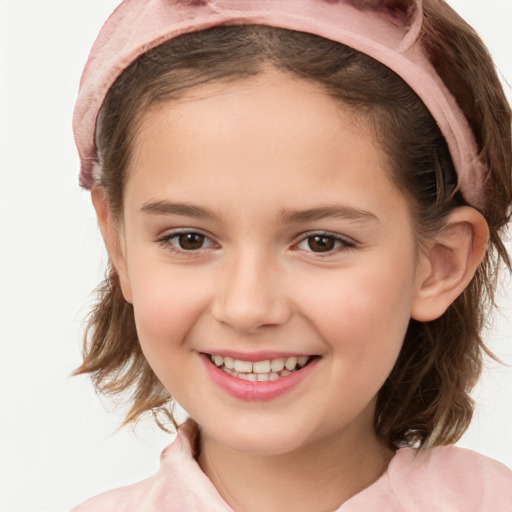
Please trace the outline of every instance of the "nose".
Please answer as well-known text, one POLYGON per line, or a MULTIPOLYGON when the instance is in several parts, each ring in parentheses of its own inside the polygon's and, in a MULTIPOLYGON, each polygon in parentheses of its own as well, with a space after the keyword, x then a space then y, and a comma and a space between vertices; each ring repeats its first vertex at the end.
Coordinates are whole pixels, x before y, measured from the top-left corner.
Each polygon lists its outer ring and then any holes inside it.
POLYGON ((237 332, 252 333, 264 327, 283 325, 288 321, 292 313, 291 303, 287 298, 286 287, 284 283, 284 271, 278 267, 275 263, 269 262, 269 258, 261 257, 255 254, 238 257, 235 262, 230 262, 229 267, 220 275, 219 282, 213 303, 212 314, 217 321, 228 326, 237 332))

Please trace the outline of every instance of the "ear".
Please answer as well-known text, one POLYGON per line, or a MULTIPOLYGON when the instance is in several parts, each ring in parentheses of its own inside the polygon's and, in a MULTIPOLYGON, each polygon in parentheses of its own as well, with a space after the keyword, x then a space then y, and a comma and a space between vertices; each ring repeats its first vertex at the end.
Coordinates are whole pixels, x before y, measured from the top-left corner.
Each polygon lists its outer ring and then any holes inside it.
POLYGON ((427 243, 427 247, 423 252, 419 265, 416 284, 416 288, 410 316, 416 320, 425 322, 438 319, 463 291, 472 279, 485 253, 489 237, 488 225, 483 216, 476 210, 470 207, 460 207, 451 212, 443 226, 433 239, 427 243))
POLYGON ((132 293, 127 268, 124 245, 118 224, 111 213, 109 205, 102 187, 94 187, 91 191, 91 198, 97 217, 102 236, 111 262, 119 278, 121 287, 124 297, 127 302, 132 303, 132 293))

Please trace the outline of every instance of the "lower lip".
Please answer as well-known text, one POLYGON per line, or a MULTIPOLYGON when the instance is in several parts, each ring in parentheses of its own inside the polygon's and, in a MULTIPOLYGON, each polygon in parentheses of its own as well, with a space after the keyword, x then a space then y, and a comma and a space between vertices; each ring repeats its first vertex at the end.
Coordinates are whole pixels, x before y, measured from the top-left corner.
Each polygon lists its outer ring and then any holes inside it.
POLYGON ((223 390, 233 397, 247 401, 257 401, 270 400, 283 394, 295 387, 309 375, 317 364, 320 358, 316 358, 304 367, 295 371, 289 375, 272 381, 253 382, 240 379, 227 374, 214 365, 206 354, 201 354, 201 358, 205 366, 206 370, 213 382, 223 390))

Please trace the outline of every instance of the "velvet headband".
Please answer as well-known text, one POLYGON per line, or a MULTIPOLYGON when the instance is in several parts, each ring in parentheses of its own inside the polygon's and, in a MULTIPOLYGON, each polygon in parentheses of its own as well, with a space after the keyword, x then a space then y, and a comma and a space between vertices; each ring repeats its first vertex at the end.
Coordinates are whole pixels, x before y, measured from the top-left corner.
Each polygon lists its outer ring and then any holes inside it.
POLYGON ((437 123, 446 140, 457 175, 460 190, 467 202, 476 207, 484 207, 483 191, 484 168, 478 157, 476 142, 465 116, 430 62, 420 42, 423 14, 420 0, 416 2, 416 9, 412 19, 407 24, 382 13, 360 10, 349 0, 125 0, 107 20, 94 44, 83 73, 73 119, 73 128, 81 162, 80 185, 89 190, 93 184, 93 167, 97 159, 95 140, 96 119, 107 91, 122 72, 142 54, 179 35, 221 25, 255 24, 272 26, 315 34, 349 46, 381 62, 401 77, 421 99, 437 123))

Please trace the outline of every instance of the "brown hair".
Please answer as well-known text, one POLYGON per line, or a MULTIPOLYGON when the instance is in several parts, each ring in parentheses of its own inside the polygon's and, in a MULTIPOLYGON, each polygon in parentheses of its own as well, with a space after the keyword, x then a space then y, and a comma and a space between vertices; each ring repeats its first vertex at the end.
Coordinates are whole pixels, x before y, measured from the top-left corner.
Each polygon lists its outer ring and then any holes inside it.
MULTIPOLYGON (((124 190, 133 137, 142 118, 149 108, 179 98, 192 88, 212 81, 237 80, 256 75, 269 66, 320 85, 333 97, 368 119, 378 139, 385 134, 381 146, 388 156, 394 180, 409 200, 420 239, 437 231, 450 210, 466 203, 456 189, 456 178, 446 144, 436 124, 418 97, 398 76, 378 62, 348 47, 314 35, 266 26, 221 26, 176 38, 146 53, 125 70, 108 92, 98 121, 97 140, 100 173, 95 183, 104 189, 114 217, 121 218, 124 190)), ((490 227, 490 241, 487 253, 469 286, 440 319, 425 323, 411 321, 396 365, 379 393, 375 417, 376 432, 390 442, 428 446, 454 443, 462 434, 471 420, 473 404, 469 393, 480 374, 484 352, 489 353, 480 335, 493 299, 497 271, 501 259, 511 266, 499 234, 510 218, 512 153, 511 144, 511 113, 488 53, 476 33, 444 2, 424 0, 424 23, 421 38, 436 69, 459 103, 473 129, 482 159, 488 170, 485 186, 487 204, 482 212, 490 227)), ((141 352, 137 337, 132 306, 124 300, 115 270, 110 266, 105 280, 98 290, 98 300, 89 317, 84 342, 84 363, 75 373, 90 373, 99 392, 115 395, 130 392, 130 408, 124 423, 133 421, 150 410, 162 427, 159 412, 173 422, 171 397, 158 380, 141 352)), ((415 2, 377 0, 355 2, 360 8, 388 10, 395 16, 399 12, 406 20, 415 2)))

